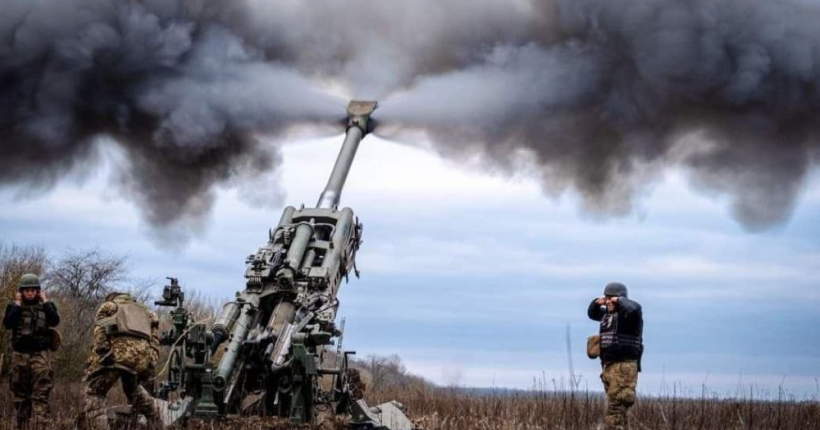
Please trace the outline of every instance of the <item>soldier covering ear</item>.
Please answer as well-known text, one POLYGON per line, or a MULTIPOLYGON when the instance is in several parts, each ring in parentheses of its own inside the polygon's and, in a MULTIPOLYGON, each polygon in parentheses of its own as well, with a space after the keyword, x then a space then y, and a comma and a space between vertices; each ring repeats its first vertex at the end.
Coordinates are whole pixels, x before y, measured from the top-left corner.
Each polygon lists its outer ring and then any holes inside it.
POLYGON ((54 374, 52 369, 50 351, 54 346, 54 328, 59 324, 60 319, 56 306, 47 300, 42 292, 39 278, 33 274, 25 274, 20 279, 15 301, 7 305, 3 321, 4 327, 12 332, 12 354, 11 386, 17 418, 17 429, 31 425, 36 428, 51 428, 50 393, 53 387, 54 374))
POLYGON ((643 348, 642 336, 643 326, 642 309, 640 304, 628 298, 628 290, 624 284, 617 282, 611 282, 604 289, 604 297, 595 298, 590 304, 588 310, 588 318, 600 322, 599 337, 600 335, 599 354, 602 365, 601 377, 607 397, 607 408, 605 418, 605 430, 625 430, 629 428, 627 410, 636 402, 636 388, 643 348))

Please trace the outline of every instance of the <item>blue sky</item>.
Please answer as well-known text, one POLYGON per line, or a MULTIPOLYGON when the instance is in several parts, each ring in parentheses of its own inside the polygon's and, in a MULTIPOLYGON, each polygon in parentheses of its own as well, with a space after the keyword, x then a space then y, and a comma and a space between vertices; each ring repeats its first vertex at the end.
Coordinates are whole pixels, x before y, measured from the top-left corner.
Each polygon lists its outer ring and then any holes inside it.
MULTIPOLYGON (((622 280, 645 309, 646 352, 639 390, 656 394, 676 383, 700 393, 701 383, 723 396, 753 385, 776 398, 779 385, 801 398, 820 397, 820 346, 818 340, 820 289, 820 176, 811 176, 789 222, 762 233, 748 233, 732 219, 726 197, 702 194, 688 186, 686 171, 671 169, 639 199, 635 212, 624 218, 602 219, 583 214, 573 193, 547 197, 527 173, 511 176, 442 161, 427 151, 368 136, 361 146, 341 202, 354 209, 365 225, 364 242, 358 261, 363 277, 342 287, 340 315, 348 318, 345 346, 362 354, 400 354, 410 370, 440 384, 529 388, 534 380, 567 381, 566 325, 570 325, 575 371, 582 376, 581 386, 599 391, 599 364, 584 357, 584 340, 598 328, 585 315, 587 305, 610 280, 622 280)), ((343 137, 295 142, 285 146, 283 169, 258 187, 280 203, 259 207, 244 202, 234 188, 220 189, 215 207, 200 230, 184 243, 162 240, 142 222, 136 208, 109 184, 121 155, 103 143, 103 164, 91 167, 49 190, 0 189, 0 240, 7 244, 40 245, 56 255, 68 248, 97 247, 128 256, 135 274, 155 279, 158 293, 164 276, 178 276, 185 287, 225 299, 242 286, 244 257, 257 249, 279 217, 283 203, 312 205, 323 187, 343 137)))

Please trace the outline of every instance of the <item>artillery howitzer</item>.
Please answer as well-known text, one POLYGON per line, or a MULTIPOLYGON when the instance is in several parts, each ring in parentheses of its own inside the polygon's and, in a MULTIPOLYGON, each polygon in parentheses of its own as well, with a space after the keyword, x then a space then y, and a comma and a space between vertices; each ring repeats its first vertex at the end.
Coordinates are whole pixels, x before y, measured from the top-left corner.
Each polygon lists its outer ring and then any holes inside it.
POLYGON ((245 289, 237 294, 235 300, 226 304, 211 326, 195 321, 184 307, 184 295, 176 279, 166 286, 158 306, 172 306, 173 328, 162 334, 161 343, 172 347, 168 362, 168 376, 157 392, 166 423, 191 417, 209 419, 234 414, 287 417, 301 423, 315 423, 338 414, 352 414, 354 428, 389 428, 393 430, 409 430, 413 426, 393 401, 372 409, 353 395, 349 381, 348 356, 354 352, 342 351, 343 322, 339 327, 335 322, 341 281, 352 271, 359 276, 354 261, 361 242, 362 227, 351 209, 338 207, 342 189, 359 143, 368 131, 369 118, 377 102, 354 102, 349 104, 346 137, 326 187, 315 208, 285 208, 277 226, 269 232, 269 241, 246 259, 245 289), (332 354, 325 349, 336 341, 336 353, 332 354), (178 393, 177 400, 168 402, 171 393, 178 393))

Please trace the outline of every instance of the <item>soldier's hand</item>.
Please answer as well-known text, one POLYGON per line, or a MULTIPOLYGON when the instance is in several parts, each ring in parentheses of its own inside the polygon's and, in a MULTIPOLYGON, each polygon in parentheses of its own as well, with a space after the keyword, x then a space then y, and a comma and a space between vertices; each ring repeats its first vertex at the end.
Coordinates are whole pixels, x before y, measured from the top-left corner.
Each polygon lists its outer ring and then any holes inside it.
POLYGON ((39 297, 42 303, 46 303, 48 300, 45 291, 40 290, 42 291, 39 292, 39 297))
POLYGON ((22 294, 19 292, 17 292, 15 296, 15 297, 14 301, 17 306, 21 306, 22 304, 22 294))
POLYGON ((614 304, 617 305, 618 303, 618 301, 619 297, 615 296, 617 297, 613 297, 609 300, 614 304))
POLYGON ((597 298, 595 301, 596 304, 600 306, 601 305, 605 305, 606 303, 606 299, 602 297, 601 298, 597 298))

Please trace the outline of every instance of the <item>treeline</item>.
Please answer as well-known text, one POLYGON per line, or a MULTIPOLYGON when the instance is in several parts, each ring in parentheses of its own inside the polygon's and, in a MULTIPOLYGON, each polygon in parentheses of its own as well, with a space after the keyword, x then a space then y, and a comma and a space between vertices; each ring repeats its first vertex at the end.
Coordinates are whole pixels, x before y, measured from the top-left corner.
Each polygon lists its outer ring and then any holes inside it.
POLYGON ((382 356, 370 355, 363 359, 352 359, 351 366, 357 369, 361 372, 363 381, 369 387, 385 391, 390 391, 415 390, 433 387, 433 384, 426 380, 422 377, 409 372, 399 356, 394 354, 389 356, 382 356))

